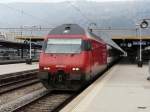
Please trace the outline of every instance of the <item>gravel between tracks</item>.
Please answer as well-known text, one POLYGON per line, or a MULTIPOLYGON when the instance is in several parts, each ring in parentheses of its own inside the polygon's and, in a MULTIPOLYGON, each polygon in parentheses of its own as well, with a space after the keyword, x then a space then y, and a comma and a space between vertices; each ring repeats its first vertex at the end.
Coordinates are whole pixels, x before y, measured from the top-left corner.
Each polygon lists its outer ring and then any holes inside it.
POLYGON ((38 100, 28 105, 20 110, 14 112, 51 112, 57 107, 61 104, 71 96, 71 94, 49 94, 51 95, 47 95, 41 99, 38 100))
POLYGON ((30 102, 35 100, 36 99, 41 97, 42 96, 46 95, 46 94, 49 92, 45 90, 47 89, 43 88, 42 89, 35 91, 31 93, 27 94, 24 96, 10 102, 2 105, 0 107, 0 112, 11 112, 17 109, 18 108, 23 106, 24 105, 29 103, 30 102))
POLYGON ((36 83, 38 84, 35 84, 21 88, 17 89, 13 91, 8 92, 4 94, 1 94, 0 97, 0 108, 1 106, 1 105, 5 104, 11 101, 16 100, 16 99, 21 97, 32 92, 44 87, 42 85, 41 83, 36 83))

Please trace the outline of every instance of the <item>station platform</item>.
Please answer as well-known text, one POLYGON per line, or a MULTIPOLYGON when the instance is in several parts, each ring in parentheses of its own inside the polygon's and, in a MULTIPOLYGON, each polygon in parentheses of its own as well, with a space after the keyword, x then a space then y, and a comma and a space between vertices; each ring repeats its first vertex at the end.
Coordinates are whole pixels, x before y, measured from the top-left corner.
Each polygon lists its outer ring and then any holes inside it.
POLYGON ((38 62, 35 62, 30 65, 25 63, 13 64, 4 65, 0 65, 0 75, 8 74, 13 73, 25 71, 30 70, 38 69, 38 62))
POLYGON ((147 80, 148 75, 149 77, 148 70, 148 65, 144 65, 142 68, 138 68, 137 65, 127 65, 118 64, 113 67, 108 71, 101 77, 98 79, 84 91, 79 95, 72 101, 61 110, 60 112, 150 112, 150 81, 147 80))

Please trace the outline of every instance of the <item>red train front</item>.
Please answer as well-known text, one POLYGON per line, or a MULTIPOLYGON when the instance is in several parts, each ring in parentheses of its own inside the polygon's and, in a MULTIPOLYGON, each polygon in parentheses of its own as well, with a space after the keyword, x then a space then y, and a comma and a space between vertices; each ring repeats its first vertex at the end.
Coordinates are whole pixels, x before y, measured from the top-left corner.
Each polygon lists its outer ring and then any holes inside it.
POLYGON ((60 26, 53 29, 47 36, 44 41, 44 43, 42 52, 40 56, 39 69, 39 75, 38 75, 45 87, 49 89, 75 89, 79 87, 86 82, 92 78, 98 73, 105 69, 107 65, 107 51, 106 44, 99 38, 98 38, 91 33, 86 31, 78 25, 76 24, 65 24, 60 26))

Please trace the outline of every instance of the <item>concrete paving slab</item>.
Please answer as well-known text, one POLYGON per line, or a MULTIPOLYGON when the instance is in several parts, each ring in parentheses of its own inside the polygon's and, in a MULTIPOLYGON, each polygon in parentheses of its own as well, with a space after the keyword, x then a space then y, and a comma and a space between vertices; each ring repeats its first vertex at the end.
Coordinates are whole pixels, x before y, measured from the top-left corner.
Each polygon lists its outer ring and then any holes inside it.
POLYGON ((23 63, 15 64, 1 65, 0 66, 0 75, 12 73, 24 71, 38 69, 38 63, 34 62, 36 63, 32 63, 32 65, 27 64, 23 63))
POLYGON ((62 112, 150 112, 150 81, 147 80, 148 75, 148 66, 146 66, 146 65, 141 68, 139 68, 135 65, 116 65, 109 71, 105 73, 103 77, 100 78, 96 81, 88 88, 76 98, 69 104, 60 111, 62 112))

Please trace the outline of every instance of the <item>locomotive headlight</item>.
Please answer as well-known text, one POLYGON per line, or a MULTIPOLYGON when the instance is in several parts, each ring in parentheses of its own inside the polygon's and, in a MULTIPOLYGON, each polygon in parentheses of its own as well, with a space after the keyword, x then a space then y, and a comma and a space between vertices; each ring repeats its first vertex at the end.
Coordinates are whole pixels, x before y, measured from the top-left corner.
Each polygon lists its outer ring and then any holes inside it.
POLYGON ((50 67, 44 67, 44 70, 50 70, 50 67))
POLYGON ((75 69, 77 68, 72 68, 73 71, 77 70, 75 69))
POLYGON ((81 69, 77 68, 76 67, 76 71, 79 71, 81 69))
POLYGON ((79 71, 81 69, 77 67, 78 68, 72 68, 73 71, 79 71))

